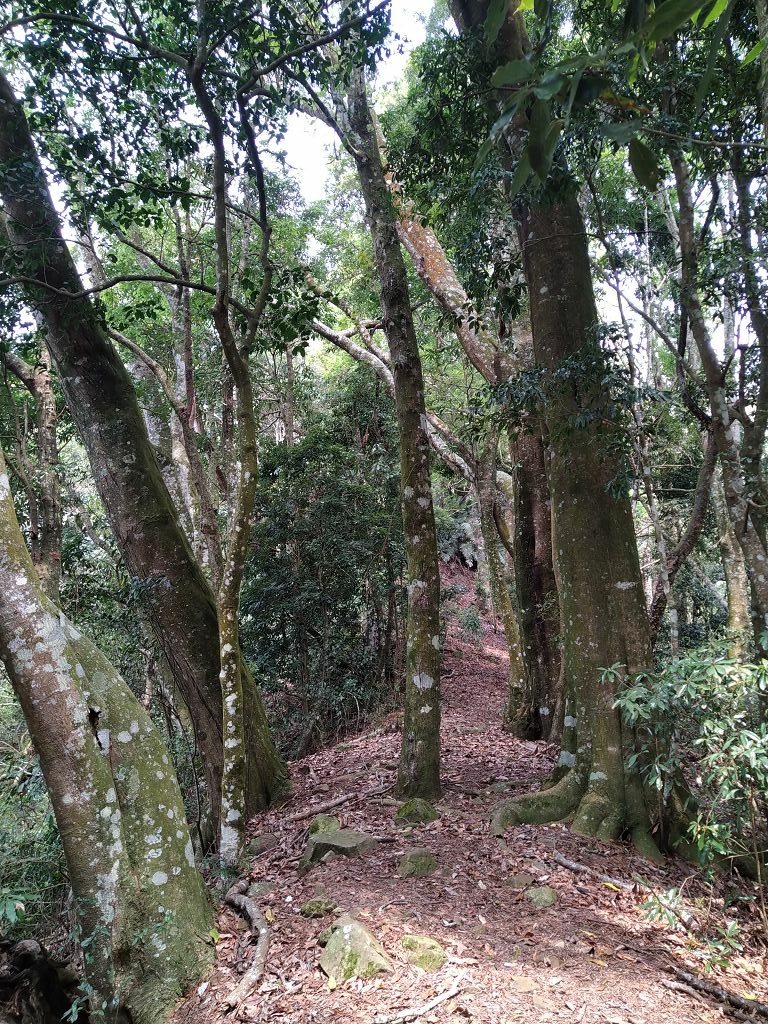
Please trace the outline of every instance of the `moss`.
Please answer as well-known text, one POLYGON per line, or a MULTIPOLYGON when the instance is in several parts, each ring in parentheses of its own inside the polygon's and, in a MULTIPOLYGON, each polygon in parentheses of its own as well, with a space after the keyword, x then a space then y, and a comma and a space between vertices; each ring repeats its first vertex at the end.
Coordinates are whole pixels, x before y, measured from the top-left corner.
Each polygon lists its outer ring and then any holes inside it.
POLYGON ((438 819, 439 815, 435 808, 429 801, 417 797, 407 801, 399 807, 395 814, 395 821, 400 824, 421 823, 428 823, 438 819))
POLYGON ((318 897, 305 902, 300 909, 300 914, 306 918, 319 918, 331 913, 336 909, 337 905, 335 901, 331 899, 322 897, 318 897))
POLYGON ((446 959, 446 953, 442 946, 435 940, 427 936, 405 935, 401 941, 407 959, 413 965, 430 972, 439 970, 443 965, 446 959))
POLYGON ((319 814, 311 822, 308 830, 310 835, 314 835, 320 833, 331 833, 341 830, 341 824, 339 819, 333 815, 325 814, 319 814))

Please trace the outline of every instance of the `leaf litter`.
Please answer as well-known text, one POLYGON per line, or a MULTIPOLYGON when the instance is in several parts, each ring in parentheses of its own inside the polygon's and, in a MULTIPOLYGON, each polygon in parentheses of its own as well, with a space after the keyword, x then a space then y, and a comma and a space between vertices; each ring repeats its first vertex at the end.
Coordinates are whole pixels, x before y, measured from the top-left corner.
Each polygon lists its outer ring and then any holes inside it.
MULTIPOLYGON (((269 956, 260 985, 234 1014, 226 1012, 227 994, 237 985, 254 950, 243 950, 243 935, 232 910, 222 907, 217 924, 216 967, 208 980, 191 991, 175 1013, 175 1024, 219 1024, 234 1019, 281 1024, 363 1024, 411 1021, 498 1024, 569 1021, 573 1024, 697 1024, 724 1020, 729 1008, 670 980, 680 968, 702 976, 702 943, 684 928, 650 920, 643 908, 650 888, 661 893, 677 888, 686 894, 685 912, 693 919, 715 915, 735 882, 724 877, 708 883, 689 865, 673 859, 662 869, 641 859, 630 848, 575 836, 565 824, 511 828, 502 841, 489 834, 490 811, 504 795, 535 789, 551 770, 558 750, 547 743, 516 740, 501 729, 507 670, 504 634, 486 612, 476 638, 449 621, 444 653, 442 756, 443 797, 437 803, 440 819, 405 830, 395 822, 394 788, 400 737, 397 713, 387 716, 376 726, 292 765, 293 793, 289 805, 263 813, 250 823, 250 835, 275 837, 252 862, 249 883, 263 883, 257 903, 271 928, 269 956), (382 944, 394 967, 389 973, 334 984, 319 970, 320 934, 342 912, 360 920, 382 944), (330 808, 345 827, 377 836, 378 846, 357 859, 338 857, 303 874, 297 871, 313 815, 330 808), (447 954, 443 967, 432 973, 409 964, 400 941, 405 934, 427 935, 441 943, 447 954), (400 878, 396 867, 405 850, 426 847, 438 858, 438 871, 423 878, 400 878), (556 891, 557 903, 538 909, 509 879, 524 875, 556 891), (335 901, 337 910, 320 919, 302 917, 300 907, 319 896, 335 901), (590 869, 576 872, 557 860, 590 869)), ((757 929, 747 907, 740 912, 745 948, 706 975, 724 989, 766 1002, 768 995, 763 948, 749 939, 757 929)), ((446 583, 463 592, 456 603, 467 608, 474 600, 474 575, 450 565, 443 568, 446 583)), ((733 1011, 738 1020, 753 1016, 733 1011)))

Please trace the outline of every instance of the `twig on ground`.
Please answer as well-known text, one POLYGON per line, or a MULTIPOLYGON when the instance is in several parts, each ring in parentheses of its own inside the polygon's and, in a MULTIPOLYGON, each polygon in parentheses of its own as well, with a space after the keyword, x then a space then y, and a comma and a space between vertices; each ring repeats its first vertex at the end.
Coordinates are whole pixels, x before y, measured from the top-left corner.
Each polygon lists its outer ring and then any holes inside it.
POLYGON ((680 969, 670 968, 678 980, 677 982, 663 981, 662 985, 667 988, 682 991, 701 993, 732 1007, 752 1014, 756 1014, 768 1019, 768 1005, 755 1000, 745 998, 732 993, 713 983, 708 982, 680 969))
POLYGON ((624 891, 632 892, 637 891, 651 894, 672 914, 679 919, 680 923, 689 931, 695 931, 699 926, 697 919, 685 909, 670 906, 663 896, 654 889, 637 880, 629 882, 603 874, 588 866, 568 859, 555 850, 551 855, 554 862, 576 873, 588 874, 605 883, 616 887, 624 891))
POLYGON ((258 983, 265 969, 270 937, 268 924, 254 900, 245 895, 248 885, 247 880, 239 880, 226 894, 225 903, 238 911, 248 922, 252 936, 257 937, 256 948, 252 963, 239 982, 223 1000, 224 1008, 234 1009, 236 1017, 244 1003, 249 997, 258 983))
POLYGON ((315 805, 304 811, 283 817, 280 822, 292 824, 306 819, 312 816, 332 809, 342 805, 354 799, 363 799, 381 794, 386 792, 393 788, 391 785, 385 787, 379 788, 362 793, 348 793, 320 804, 315 805))
POLYGON ((460 977, 451 988, 439 994, 420 1007, 404 1009, 393 1015, 380 1015, 374 1018, 374 1024, 405 1024, 405 1022, 414 1021, 419 1017, 429 1012, 437 1006, 451 998, 455 997, 461 990, 460 977))

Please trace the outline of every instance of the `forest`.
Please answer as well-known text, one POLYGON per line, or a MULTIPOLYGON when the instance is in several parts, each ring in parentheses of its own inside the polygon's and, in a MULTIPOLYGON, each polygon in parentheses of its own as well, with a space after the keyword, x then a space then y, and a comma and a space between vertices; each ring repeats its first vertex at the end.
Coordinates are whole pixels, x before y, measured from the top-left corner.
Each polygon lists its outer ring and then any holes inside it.
POLYGON ((7 0, 1 0, 0 38, 0 1024, 205 1022, 555 1022, 647 1024, 768 1019, 768 176, 768 0, 7 0))

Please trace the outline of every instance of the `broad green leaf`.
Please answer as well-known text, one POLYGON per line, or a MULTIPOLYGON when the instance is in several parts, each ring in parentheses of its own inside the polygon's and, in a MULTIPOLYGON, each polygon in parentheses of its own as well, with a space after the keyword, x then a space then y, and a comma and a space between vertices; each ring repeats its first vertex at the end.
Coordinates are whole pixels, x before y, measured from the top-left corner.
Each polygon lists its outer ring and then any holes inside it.
POLYGON ((643 35, 653 41, 659 41, 670 36, 687 21, 696 16, 703 6, 701 0, 666 0, 666 2, 659 6, 643 27, 643 35))
POLYGON ((532 10, 534 9, 534 0, 520 0, 518 5, 517 10, 521 11, 532 10))
MULTIPOLYGON (((696 92, 694 100, 695 111, 698 113, 701 108, 704 98, 710 87, 715 70, 718 54, 732 16, 736 0, 726 0, 726 9, 716 24, 710 44, 706 69, 700 79, 696 92)), ((705 24, 710 23, 708 18, 705 24)), ((719 2, 716 6, 720 6, 719 2)))
POLYGON ((513 85, 530 78, 533 71, 533 67, 529 60, 513 60, 497 68, 492 77, 491 82, 493 86, 498 88, 513 85))
POLYGON ((751 64, 754 60, 758 58, 765 48, 767 40, 762 38, 749 52, 746 56, 743 62, 744 66, 751 64))
POLYGON ((495 146, 495 139, 490 135, 482 144, 477 154, 473 168, 473 173, 477 173, 488 158, 495 146))
POLYGON ((530 177, 531 173, 531 166, 527 148, 518 162, 507 193, 509 199, 513 199, 522 189, 530 177))
POLYGON ((632 138, 629 144, 629 158, 630 166, 634 175, 640 184, 652 192, 656 190, 661 179, 661 168, 655 155, 640 139, 632 138))
POLYGON ((702 22, 700 27, 706 28, 719 18, 729 4, 729 0, 716 0, 713 6, 702 22))
POLYGON ((600 129, 601 134, 606 138, 623 145, 627 144, 635 135, 642 126, 642 122, 638 119, 622 122, 613 122, 602 125, 600 129))
POLYGON ((528 152, 531 167, 543 182, 547 176, 549 168, 546 161, 546 141, 551 121, 549 104, 541 99, 537 99, 534 103, 530 114, 528 152))
POLYGON ((496 40, 506 17, 509 6, 510 0, 491 0, 484 24, 484 31, 486 43, 492 45, 496 40))

